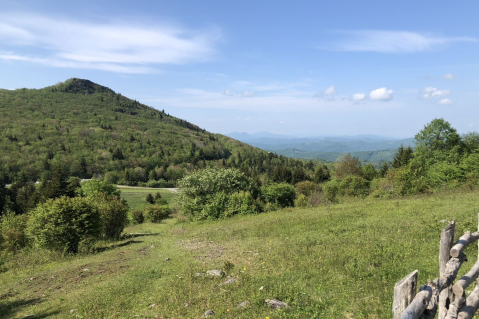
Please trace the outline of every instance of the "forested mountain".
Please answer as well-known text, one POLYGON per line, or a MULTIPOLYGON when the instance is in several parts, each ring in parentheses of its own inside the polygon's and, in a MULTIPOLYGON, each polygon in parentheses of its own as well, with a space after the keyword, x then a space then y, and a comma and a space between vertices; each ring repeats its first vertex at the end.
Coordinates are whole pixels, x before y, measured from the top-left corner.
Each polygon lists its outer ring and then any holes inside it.
POLYGON ((239 168, 250 175, 269 176, 276 166, 303 167, 303 162, 263 151, 222 135, 210 133, 189 122, 174 117, 121 95, 108 88, 86 80, 74 78, 42 89, 0 90, 0 179, 7 183, 15 181, 28 182, 47 178, 53 168, 59 166, 68 171, 68 175, 83 178, 102 175, 111 182, 138 185, 143 183, 172 185, 188 171, 213 165, 239 168))

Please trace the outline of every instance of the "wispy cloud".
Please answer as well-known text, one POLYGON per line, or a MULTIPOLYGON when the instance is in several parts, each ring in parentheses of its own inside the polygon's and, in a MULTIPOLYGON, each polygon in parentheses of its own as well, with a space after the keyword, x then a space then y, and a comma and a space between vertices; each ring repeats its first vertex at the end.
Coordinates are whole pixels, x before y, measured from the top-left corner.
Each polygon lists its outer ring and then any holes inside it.
POLYGON ((126 73, 145 73, 154 72, 155 66, 167 64, 181 64, 208 60, 214 53, 214 45, 220 37, 220 32, 216 29, 194 31, 183 28, 159 25, 155 26, 147 26, 137 23, 102 22, 96 23, 41 15, 10 13, 2 13, 0 17, 0 43, 6 52, 0 53, 0 60, 24 61, 57 67, 84 68, 126 73))
POLYGON ((425 87, 421 92, 421 97, 425 99, 433 99, 435 98, 447 96, 451 93, 450 90, 442 90, 432 87, 425 87))
POLYGON ((448 73, 443 75, 443 79, 448 80, 453 80, 455 79, 455 75, 451 73, 448 73))
POLYGON ((446 105, 450 105, 454 103, 449 99, 445 98, 446 99, 441 99, 439 102, 439 104, 446 105))
POLYGON ((407 53, 429 51, 448 44, 456 42, 478 42, 476 38, 462 36, 460 37, 448 37, 405 31, 391 31, 369 30, 361 30, 357 31, 348 31, 334 32, 345 37, 339 40, 327 49, 342 51, 372 52, 391 53, 407 53))

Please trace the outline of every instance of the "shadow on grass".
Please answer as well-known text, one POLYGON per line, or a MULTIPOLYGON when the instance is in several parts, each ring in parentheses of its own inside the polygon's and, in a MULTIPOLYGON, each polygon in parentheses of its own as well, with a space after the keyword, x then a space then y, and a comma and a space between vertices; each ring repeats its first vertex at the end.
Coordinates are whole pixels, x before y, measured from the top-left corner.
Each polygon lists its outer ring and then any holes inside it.
MULTIPOLYGON (((0 301, 0 318, 17 318, 17 312, 21 310, 22 308, 37 304, 44 302, 40 299, 37 298, 33 299, 15 300, 10 302, 0 301)), ((29 314, 22 317, 36 319, 42 318, 46 318, 52 315, 58 314, 60 311, 49 311, 51 312, 35 313, 29 314)))
POLYGON ((97 253, 106 251, 127 246, 134 244, 144 243, 142 242, 144 241, 134 240, 130 240, 120 244, 114 244, 110 246, 101 247, 95 248, 94 252, 97 253))
POLYGON ((124 236, 124 239, 132 238, 136 237, 151 236, 156 236, 161 234, 159 233, 130 233, 132 234, 128 234, 124 236))

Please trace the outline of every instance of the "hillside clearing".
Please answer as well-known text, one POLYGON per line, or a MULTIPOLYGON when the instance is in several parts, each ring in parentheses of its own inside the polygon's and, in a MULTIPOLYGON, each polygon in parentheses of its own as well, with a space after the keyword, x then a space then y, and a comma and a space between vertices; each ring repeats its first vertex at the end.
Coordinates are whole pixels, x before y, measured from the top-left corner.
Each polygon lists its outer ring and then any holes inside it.
MULTIPOLYGON (((18 258, 22 266, 0 274, 0 317, 5 318, 22 318, 33 313, 36 318, 201 318, 206 310, 212 309, 218 318, 390 318, 394 284, 413 269, 419 269, 419 283, 438 276, 437 250, 441 230, 449 220, 457 219, 456 238, 465 230, 477 230, 478 192, 451 192, 435 195, 411 197, 397 200, 352 200, 339 204, 308 209, 291 208, 269 213, 210 222, 180 223, 170 220, 162 224, 142 224, 128 227, 124 232, 142 234, 120 242, 100 253, 78 257, 59 257, 47 263, 35 263, 41 258, 33 255, 18 258), (218 286, 229 278, 208 278, 195 275, 212 269, 223 269, 227 260, 227 274, 236 277, 236 283, 218 286), (275 298, 285 302, 291 306, 285 310, 273 310, 266 307, 263 300, 275 298), (238 308, 239 304, 247 299, 251 303, 249 308, 238 308)), ((466 250, 469 260, 463 272, 470 268, 477 256, 477 247, 473 245, 466 250)))

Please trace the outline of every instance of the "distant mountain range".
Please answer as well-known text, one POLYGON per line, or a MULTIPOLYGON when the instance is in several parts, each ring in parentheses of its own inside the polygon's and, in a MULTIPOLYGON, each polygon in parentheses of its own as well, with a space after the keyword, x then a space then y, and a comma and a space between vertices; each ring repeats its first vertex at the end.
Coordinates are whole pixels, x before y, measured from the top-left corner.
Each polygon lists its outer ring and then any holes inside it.
POLYGON ((387 137, 372 135, 317 137, 299 137, 262 132, 253 134, 234 132, 226 135, 230 137, 259 148, 279 154, 295 158, 312 159, 321 159, 329 161, 334 161, 344 153, 350 153, 364 161, 373 162, 391 161, 394 157, 395 152, 401 145, 415 147, 414 138, 398 139, 394 139, 387 137))

